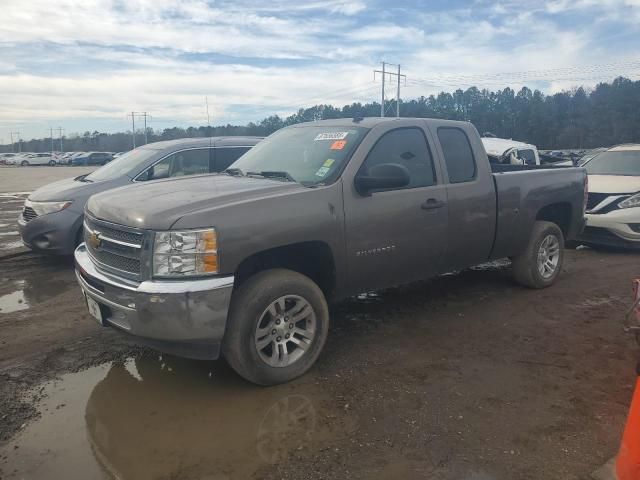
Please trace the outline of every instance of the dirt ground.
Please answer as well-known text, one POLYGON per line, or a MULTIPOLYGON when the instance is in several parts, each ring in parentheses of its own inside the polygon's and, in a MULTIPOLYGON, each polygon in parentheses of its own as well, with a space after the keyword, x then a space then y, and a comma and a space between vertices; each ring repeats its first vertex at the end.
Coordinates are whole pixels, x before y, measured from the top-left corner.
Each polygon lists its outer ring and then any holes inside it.
MULTIPOLYGON (((88 316, 69 260, 0 249, 0 478, 317 479, 321 478, 494 480, 584 479, 616 453, 631 395, 638 348, 631 336, 623 332, 623 315, 630 302, 630 279, 640 274, 638 254, 579 249, 567 252, 564 270, 556 286, 540 291, 526 290, 512 283, 508 264, 494 264, 387 291, 358 297, 334 306, 328 343, 315 368, 292 384, 260 389, 241 380, 223 363, 180 360, 135 347, 114 332, 96 325, 88 316)), ((14 203, 3 203, 2 211, 17 209, 14 203)))

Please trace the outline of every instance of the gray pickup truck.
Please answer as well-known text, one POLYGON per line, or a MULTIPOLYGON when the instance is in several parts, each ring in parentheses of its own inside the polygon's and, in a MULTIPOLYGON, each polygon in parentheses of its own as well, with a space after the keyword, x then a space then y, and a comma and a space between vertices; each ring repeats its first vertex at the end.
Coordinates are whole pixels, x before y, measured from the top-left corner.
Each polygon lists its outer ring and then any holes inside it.
POLYGON ((358 118, 313 122, 284 128, 261 142, 221 174, 160 181, 112 190, 91 197, 85 210, 84 241, 75 252, 77 278, 86 298, 89 311, 102 325, 115 328, 158 350, 192 358, 214 359, 222 355, 239 374, 256 384, 269 385, 288 381, 306 372, 318 357, 326 340, 329 324, 329 303, 355 294, 399 285, 504 257, 511 258, 515 280, 526 287, 543 288, 553 284, 562 269, 564 241, 582 230, 587 177, 583 168, 490 165, 476 129, 470 123, 428 119, 366 119, 358 118))

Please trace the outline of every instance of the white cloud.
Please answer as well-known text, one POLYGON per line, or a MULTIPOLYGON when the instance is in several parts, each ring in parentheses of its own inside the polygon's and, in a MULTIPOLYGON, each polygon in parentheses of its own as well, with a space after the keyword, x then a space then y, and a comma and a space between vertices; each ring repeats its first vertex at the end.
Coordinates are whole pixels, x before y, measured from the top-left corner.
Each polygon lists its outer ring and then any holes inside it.
MULTIPOLYGON (((40 136, 44 122, 78 118, 124 120, 127 110, 144 110, 168 121, 201 124, 205 121, 203 99, 208 95, 214 122, 259 120, 267 112, 289 113, 290 109, 322 102, 340 104, 378 99, 377 85, 372 82, 372 70, 383 60, 402 64, 410 80, 404 91, 408 97, 473 85, 495 88, 509 85, 516 89, 524 84, 545 85, 550 91, 576 81, 569 73, 558 73, 559 68, 634 59, 635 50, 624 51, 605 42, 598 24, 606 21, 618 27, 616 34, 636 32, 639 27, 628 19, 638 14, 640 0, 473 0, 466 6, 434 11, 434 7, 377 1, 315 0, 276 0, 269 2, 254 0, 182 0, 59 0, 55 2, 3 0, 0 28, 0 136, 4 136, 3 124, 21 122, 40 136), (570 23, 558 20, 564 15, 576 12, 594 21, 570 23), (502 76, 498 72, 545 71, 556 73, 502 76)), ((595 74, 580 71, 573 76, 594 82, 595 74)))

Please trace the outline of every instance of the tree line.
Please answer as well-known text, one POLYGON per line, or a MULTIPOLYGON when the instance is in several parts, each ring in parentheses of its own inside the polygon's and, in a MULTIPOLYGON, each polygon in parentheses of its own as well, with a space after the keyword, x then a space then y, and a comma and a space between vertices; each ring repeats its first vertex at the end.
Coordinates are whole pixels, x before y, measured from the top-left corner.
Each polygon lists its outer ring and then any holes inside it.
MULTIPOLYGON (((524 87, 517 92, 510 88, 494 91, 472 87, 465 90, 459 89, 451 93, 446 92, 401 102, 400 116, 462 120, 472 122, 481 134, 488 132, 503 138, 510 138, 534 144, 543 149, 589 148, 640 141, 640 82, 620 77, 610 82, 601 83, 592 89, 578 88, 550 95, 524 87)), ((331 105, 319 105, 303 109, 288 117, 270 116, 257 123, 252 122, 245 125, 204 126, 184 128, 176 127, 159 130, 147 129, 148 142, 193 137, 237 135, 266 136, 283 127, 302 122, 324 119, 380 116, 380 102, 354 103, 339 108, 331 105)), ((106 133, 87 131, 83 134, 63 138, 65 151, 126 151, 132 148, 132 132, 106 133)), ((51 139, 34 139, 22 142, 22 151, 50 151, 51 139)), ((395 100, 389 102, 384 106, 391 115, 395 111, 395 100)), ((143 132, 137 132, 137 146, 143 142, 143 132)), ((0 146, 0 151, 11 151, 11 145, 0 146)), ((59 140, 54 140, 54 149, 59 150, 59 140)))

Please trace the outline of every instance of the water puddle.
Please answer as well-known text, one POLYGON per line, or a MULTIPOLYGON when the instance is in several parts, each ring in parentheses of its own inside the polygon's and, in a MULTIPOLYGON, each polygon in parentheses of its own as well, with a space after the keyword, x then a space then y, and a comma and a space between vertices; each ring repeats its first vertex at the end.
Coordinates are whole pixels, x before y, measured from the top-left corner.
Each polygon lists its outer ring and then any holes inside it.
POLYGON ((30 276, 20 280, 9 281, 8 279, 0 279, 0 285, 6 290, 5 283, 9 284, 10 293, 0 295, 0 315, 27 309, 31 307, 63 293, 76 285, 75 277, 72 272, 63 272, 50 275, 34 276, 30 276))
POLYGON ((74 478, 91 479, 119 478, 124 479, 188 478, 229 480, 249 478, 262 469, 269 469, 290 457, 308 454, 331 445, 333 440, 355 431, 355 422, 330 407, 332 401, 310 375, 289 384, 267 388, 256 387, 242 380, 222 362, 198 362, 164 356, 156 358, 145 357, 120 363, 105 364, 79 373, 64 375, 60 380, 44 386, 39 419, 28 425, 0 452, 0 477, 10 479, 24 478, 49 480, 74 478))
POLYGON ((25 281, 15 281, 15 285, 18 289, 8 294, 0 295, 0 314, 5 313, 11 313, 17 311, 28 309, 30 306, 25 297, 24 290, 25 281))
POLYGON ((23 242, 20 240, 16 241, 13 241, 4 243, 0 243, 0 250, 11 250, 20 248, 23 246, 23 242))

